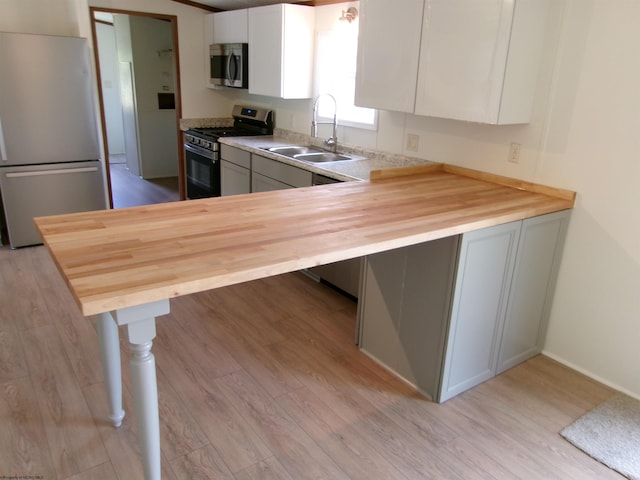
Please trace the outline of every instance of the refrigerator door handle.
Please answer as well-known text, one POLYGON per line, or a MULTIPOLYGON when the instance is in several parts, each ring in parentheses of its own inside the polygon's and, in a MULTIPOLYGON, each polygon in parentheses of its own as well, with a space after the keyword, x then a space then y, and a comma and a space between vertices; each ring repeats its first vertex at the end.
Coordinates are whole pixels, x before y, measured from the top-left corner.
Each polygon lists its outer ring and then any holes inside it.
POLYGON ((63 174, 76 173, 82 173, 95 172, 98 170, 97 167, 86 167, 82 168, 60 169, 51 170, 35 171, 13 172, 6 173, 6 177, 9 178, 27 177, 47 175, 63 174))
POLYGON ((0 116, 0 160, 4 161, 8 161, 6 147, 2 125, 2 120, 0 116))

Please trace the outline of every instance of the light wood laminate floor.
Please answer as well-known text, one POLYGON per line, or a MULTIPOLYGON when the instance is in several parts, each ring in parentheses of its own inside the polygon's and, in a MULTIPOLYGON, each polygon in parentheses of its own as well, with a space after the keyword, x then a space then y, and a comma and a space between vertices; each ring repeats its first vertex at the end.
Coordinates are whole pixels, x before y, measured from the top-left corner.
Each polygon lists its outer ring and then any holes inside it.
POLYGON ((119 208, 137 206, 159 203, 179 201, 178 177, 171 177, 151 179, 144 179, 130 172, 124 163, 113 163, 109 165, 110 173, 113 203, 113 208, 119 208))
MULTIPOLYGON (((156 355, 159 390, 163 479, 286 480, 323 479, 515 479, 574 480, 623 478, 568 444, 558 433, 562 428, 612 395, 613 391, 542 356, 540 356, 441 405, 429 402, 360 353, 353 344, 356 304, 300 274, 289 274, 171 300, 171 314, 158 319, 153 351, 156 355)), ((45 479, 142 479, 135 432, 126 346, 123 342, 124 407, 128 413, 121 428, 115 429, 106 421, 106 406, 94 323, 81 316, 43 246, 12 251, 5 247, 0 249, 0 477, 27 475, 45 479)))

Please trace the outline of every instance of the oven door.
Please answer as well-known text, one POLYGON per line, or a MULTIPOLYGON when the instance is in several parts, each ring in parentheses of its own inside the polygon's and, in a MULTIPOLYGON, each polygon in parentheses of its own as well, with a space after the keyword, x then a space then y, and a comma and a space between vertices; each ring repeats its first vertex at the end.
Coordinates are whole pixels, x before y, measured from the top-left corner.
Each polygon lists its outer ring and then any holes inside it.
POLYGON ((187 193, 187 198, 192 199, 212 197, 220 196, 220 162, 218 158, 218 151, 214 152, 197 147, 189 144, 184 144, 185 154, 187 193))

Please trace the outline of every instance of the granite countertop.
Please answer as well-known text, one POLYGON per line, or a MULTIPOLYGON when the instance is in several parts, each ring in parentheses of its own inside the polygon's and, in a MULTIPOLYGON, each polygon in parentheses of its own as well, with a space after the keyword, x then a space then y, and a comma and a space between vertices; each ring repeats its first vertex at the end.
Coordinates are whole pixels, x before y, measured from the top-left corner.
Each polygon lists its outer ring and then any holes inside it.
POLYGON ((320 163, 313 163, 295 159, 267 151, 266 149, 277 146, 298 145, 312 145, 324 148, 320 139, 301 134, 280 129, 276 129, 273 136, 226 137, 220 138, 220 143, 231 146, 316 173, 324 175, 342 181, 369 180, 370 171, 388 168, 435 164, 427 160, 364 149, 346 144, 338 144, 339 153, 352 154, 363 159, 320 163))

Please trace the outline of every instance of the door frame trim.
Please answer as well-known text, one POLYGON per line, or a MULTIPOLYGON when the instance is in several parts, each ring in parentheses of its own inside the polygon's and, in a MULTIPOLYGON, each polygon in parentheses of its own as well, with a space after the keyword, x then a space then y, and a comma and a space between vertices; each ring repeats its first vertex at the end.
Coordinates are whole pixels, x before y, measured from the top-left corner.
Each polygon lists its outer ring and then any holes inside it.
POLYGON ((98 46, 97 31, 95 26, 98 21, 94 16, 94 12, 105 12, 115 14, 122 14, 147 17, 170 22, 172 31, 172 44, 175 72, 175 86, 174 90, 175 100, 176 130, 177 140, 179 197, 181 201, 186 199, 185 176, 185 161, 183 149, 179 147, 183 144, 182 133, 180 127, 180 118, 182 118, 181 85, 179 52, 178 31, 178 17, 173 15, 125 10, 91 6, 89 9, 93 46, 100 115, 103 146, 105 157, 105 170, 108 195, 109 207, 113 209, 113 197, 112 193, 108 146, 104 103, 98 46))

